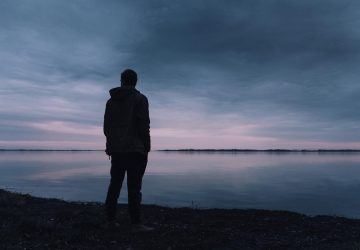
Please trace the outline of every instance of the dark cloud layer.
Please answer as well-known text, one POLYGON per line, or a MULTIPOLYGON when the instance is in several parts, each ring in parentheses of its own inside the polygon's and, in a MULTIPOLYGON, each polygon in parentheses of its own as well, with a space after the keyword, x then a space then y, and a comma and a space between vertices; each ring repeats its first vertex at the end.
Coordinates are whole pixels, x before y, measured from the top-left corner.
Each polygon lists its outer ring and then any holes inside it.
POLYGON ((174 79, 171 83, 191 88, 204 88, 205 95, 209 94, 206 90, 208 84, 214 85, 219 92, 225 88, 228 92, 227 98, 221 99, 222 93, 213 93, 219 102, 231 99, 230 106, 250 99, 262 102, 269 102, 290 107, 299 111, 315 112, 319 114, 329 115, 328 109, 336 108, 335 114, 344 118, 358 116, 355 112, 338 112, 339 107, 342 111, 358 107, 355 100, 354 92, 348 89, 356 89, 359 54, 359 36, 356 30, 357 19, 356 2, 342 1, 283 1, 232 1, 222 4, 218 1, 202 2, 189 1, 179 4, 173 3, 163 6, 162 11, 153 10, 153 20, 146 23, 147 39, 133 46, 132 59, 147 71, 149 76, 162 75, 160 81, 166 81, 167 77, 174 79))
MULTIPOLYGON (((279 0, 257 1, 250 0, 238 1, 80 1, 63 2, 38 0, 34 1, 1 1, 0 6, 0 77, 2 106, 9 106, 13 108, 1 108, 0 113, 3 118, 0 141, 11 140, 11 135, 25 140, 57 138, 38 123, 48 124, 52 121, 63 121, 60 125, 64 133, 76 133, 78 126, 83 126, 91 132, 94 126, 100 127, 107 89, 118 84, 118 73, 123 67, 134 67, 140 74, 140 87, 151 98, 155 139, 166 137, 169 145, 180 146, 185 144, 171 142, 174 131, 192 138, 191 129, 195 126, 210 147, 213 130, 222 126, 229 129, 224 134, 237 131, 234 127, 252 124, 252 129, 246 131, 242 136, 288 141, 297 141, 315 140, 319 142, 360 143, 360 123, 359 102, 360 94, 359 75, 360 35, 358 31, 360 3, 354 0, 286 1, 279 0), (163 119, 169 111, 172 120, 163 119), (24 101, 34 109, 22 107, 24 101), (187 123, 180 122, 192 117, 187 123)), ((240 143, 230 142, 224 137, 222 146, 247 147, 240 143)), ((79 135, 79 140, 89 140, 86 135, 79 135)), ((159 139, 159 145, 166 147, 166 143, 159 139)))

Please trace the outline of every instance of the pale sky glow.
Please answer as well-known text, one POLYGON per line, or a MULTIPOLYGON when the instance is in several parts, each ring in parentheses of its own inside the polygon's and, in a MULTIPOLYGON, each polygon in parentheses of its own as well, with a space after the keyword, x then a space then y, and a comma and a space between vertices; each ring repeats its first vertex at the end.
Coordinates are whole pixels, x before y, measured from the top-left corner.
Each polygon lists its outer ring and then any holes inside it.
POLYGON ((55 133, 63 134, 67 135, 68 134, 82 135, 93 136, 97 136, 101 134, 102 132, 102 128, 97 126, 92 126, 81 124, 83 125, 77 124, 67 123, 60 121, 49 121, 51 122, 37 123, 32 123, 28 124, 29 127, 40 130, 47 131, 55 133))
POLYGON ((360 36, 358 30, 360 19, 360 4, 357 0, 283 1, 278 0, 260 1, 204 1, 200 0, 170 1, 107 1, 3 0, 0 5, 0 148, 104 149, 105 139, 102 133, 103 116, 109 89, 119 86, 119 73, 126 68, 132 68, 139 73, 138 89, 148 96, 150 104, 152 149, 201 148, 253 148, 257 149, 278 148, 355 148, 360 149, 360 36))

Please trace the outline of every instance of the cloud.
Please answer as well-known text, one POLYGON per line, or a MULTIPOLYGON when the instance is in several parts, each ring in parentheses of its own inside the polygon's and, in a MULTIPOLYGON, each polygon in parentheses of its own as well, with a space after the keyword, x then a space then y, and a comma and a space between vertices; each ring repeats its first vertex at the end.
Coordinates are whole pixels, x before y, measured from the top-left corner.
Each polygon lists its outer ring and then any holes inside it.
MULTIPOLYGON (((57 141, 59 133, 50 129, 50 123, 56 121, 61 131, 79 133, 79 139, 89 142, 80 131, 88 131, 89 127, 101 127, 105 103, 108 96, 107 89, 119 85, 119 70, 130 67, 139 72, 139 88, 149 97, 155 147, 190 147, 200 140, 200 147, 229 147, 273 145, 311 145, 316 140, 318 145, 344 145, 348 142, 351 147, 360 147, 360 123, 359 103, 360 93, 359 80, 360 62, 359 4, 356 0, 284 1, 279 0, 259 1, 235 1, 201 0, 176 2, 172 1, 79 1, 65 2, 36 0, 31 2, 1 1, 0 6, 0 91, 1 139, 27 140, 36 141, 36 137, 57 141), (25 124, 38 124, 31 127, 25 124), (218 138, 212 141, 215 134, 218 138)), ((62 139, 72 141, 71 135, 63 135, 62 139)))

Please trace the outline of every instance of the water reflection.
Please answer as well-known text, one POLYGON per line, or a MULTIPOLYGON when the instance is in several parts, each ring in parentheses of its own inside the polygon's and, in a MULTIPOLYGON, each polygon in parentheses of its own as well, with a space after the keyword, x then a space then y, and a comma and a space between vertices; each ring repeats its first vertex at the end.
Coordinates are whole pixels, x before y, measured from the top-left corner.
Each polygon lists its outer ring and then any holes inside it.
MULTIPOLYGON (((149 157, 149 162, 147 174, 144 178, 144 202, 172 206, 190 206, 228 208, 252 208, 290 210, 311 214, 333 214, 360 217, 360 202, 357 198, 360 188, 360 153, 328 153, 324 154, 312 153, 291 153, 279 154, 257 153, 203 153, 152 152, 149 157)), ((84 200, 103 201, 109 179, 110 162, 103 152, 0 152, 0 179, 1 187, 41 196, 63 198, 69 200, 84 200)), ((126 195, 121 195, 121 201, 126 202, 126 195)))

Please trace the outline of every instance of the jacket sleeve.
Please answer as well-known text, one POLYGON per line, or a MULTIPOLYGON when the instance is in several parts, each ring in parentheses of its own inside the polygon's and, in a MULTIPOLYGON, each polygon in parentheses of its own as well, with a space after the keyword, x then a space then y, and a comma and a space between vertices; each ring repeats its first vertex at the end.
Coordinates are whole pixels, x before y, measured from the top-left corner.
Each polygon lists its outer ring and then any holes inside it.
POLYGON ((109 125, 109 121, 110 117, 109 113, 110 100, 108 100, 106 104, 105 112, 104 116, 103 129, 104 135, 106 136, 108 135, 109 125))
MULTIPOLYGON (((103 129, 104 135, 107 136, 109 135, 109 131, 110 115, 109 116, 110 110, 109 108, 110 104, 110 99, 109 99, 106 104, 105 112, 104 116, 103 129)), ((108 147, 108 143, 106 143, 106 147, 105 151, 107 155, 111 155, 110 154, 108 147)), ((107 142, 107 137, 106 140, 107 142)))
POLYGON ((149 108, 149 104, 147 98, 143 95, 137 106, 136 114, 138 127, 137 125, 139 135, 144 144, 146 152, 149 152, 151 149, 150 128, 149 108))

